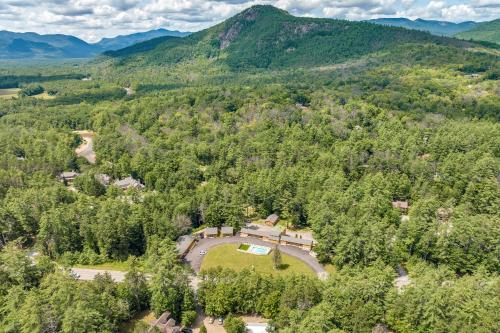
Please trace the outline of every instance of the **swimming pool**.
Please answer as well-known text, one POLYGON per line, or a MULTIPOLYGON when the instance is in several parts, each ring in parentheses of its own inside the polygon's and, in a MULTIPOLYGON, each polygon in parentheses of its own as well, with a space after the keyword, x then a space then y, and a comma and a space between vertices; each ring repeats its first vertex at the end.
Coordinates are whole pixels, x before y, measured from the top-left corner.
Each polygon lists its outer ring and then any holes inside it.
POLYGON ((245 243, 241 243, 237 250, 238 251, 248 253, 256 255, 266 255, 270 253, 271 249, 271 248, 265 246, 261 246, 253 244, 245 243))
POLYGON ((255 245, 252 244, 248 250, 246 251, 248 252, 257 255, 267 255, 272 250, 268 247, 255 245))

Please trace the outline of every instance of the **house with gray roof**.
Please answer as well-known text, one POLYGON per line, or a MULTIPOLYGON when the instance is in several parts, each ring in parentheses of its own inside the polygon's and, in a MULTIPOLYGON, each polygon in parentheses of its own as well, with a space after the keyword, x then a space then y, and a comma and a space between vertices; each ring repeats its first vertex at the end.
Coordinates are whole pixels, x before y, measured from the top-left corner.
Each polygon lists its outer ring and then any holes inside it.
POLYGON ((67 172, 63 172, 58 175, 58 179, 63 182, 68 183, 68 184, 73 182, 80 174, 74 171, 71 171, 67 172))
POLYGON ((222 228, 221 226, 221 236, 223 237, 234 236, 234 228, 232 227, 227 226, 223 226, 222 228))
POLYGON ((279 216, 276 214, 271 214, 266 218, 265 223, 270 226, 275 226, 279 220, 279 216))
POLYGON ((217 237, 218 235, 218 228, 216 227, 207 227, 206 229, 205 227, 204 234, 203 232, 205 238, 217 237))

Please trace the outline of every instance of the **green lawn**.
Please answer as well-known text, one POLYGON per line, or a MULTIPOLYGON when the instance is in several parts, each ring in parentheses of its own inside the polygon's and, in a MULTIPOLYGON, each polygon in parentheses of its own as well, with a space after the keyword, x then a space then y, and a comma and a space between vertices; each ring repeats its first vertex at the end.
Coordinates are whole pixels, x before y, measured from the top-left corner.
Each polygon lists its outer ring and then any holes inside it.
POLYGON ((93 265, 84 265, 78 264, 74 267, 81 268, 96 269, 105 270, 124 271, 128 271, 129 267, 127 262, 121 262, 118 261, 114 262, 109 262, 101 264, 93 265))
POLYGON ((299 274, 304 274, 312 276, 315 276, 314 271, 305 263, 295 258, 282 253, 282 260, 284 268, 277 270, 274 269, 272 259, 273 257, 272 252, 268 255, 264 256, 260 256, 237 251, 239 244, 224 244, 213 248, 206 254, 201 266, 201 270, 219 266, 239 271, 245 268, 254 267, 257 272, 274 275, 299 274))

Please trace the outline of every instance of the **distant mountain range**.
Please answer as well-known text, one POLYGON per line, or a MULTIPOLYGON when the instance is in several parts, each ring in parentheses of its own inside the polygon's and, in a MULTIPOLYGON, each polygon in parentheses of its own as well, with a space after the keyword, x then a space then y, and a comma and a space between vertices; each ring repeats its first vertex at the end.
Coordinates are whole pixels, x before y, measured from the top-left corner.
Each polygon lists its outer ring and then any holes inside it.
POLYGON ((453 36, 458 33, 470 30, 477 26, 479 24, 477 22, 469 21, 460 23, 456 23, 444 21, 428 20, 420 19, 412 20, 405 18, 381 18, 377 19, 368 20, 367 22, 378 24, 391 26, 402 27, 409 29, 419 30, 423 31, 427 31, 435 35, 446 36, 453 36))
POLYGON ((152 39, 157 37, 168 36, 182 37, 190 34, 187 32, 171 31, 164 29, 155 30, 127 35, 122 35, 112 38, 105 38, 97 43, 88 43, 74 36, 60 34, 42 35, 33 32, 21 33, 6 31, 0 31, 0 59, 24 59, 28 58, 37 59, 80 58, 89 58, 106 51, 124 48, 136 43, 152 39))
POLYGON ((383 25, 401 27, 405 28, 430 32, 432 34, 442 36, 452 36, 458 38, 469 40, 482 41, 490 42, 500 44, 500 19, 487 22, 480 22, 468 21, 460 23, 456 23, 443 21, 427 20, 420 19, 412 20, 405 18, 378 18, 380 19, 367 20, 367 22, 383 25))

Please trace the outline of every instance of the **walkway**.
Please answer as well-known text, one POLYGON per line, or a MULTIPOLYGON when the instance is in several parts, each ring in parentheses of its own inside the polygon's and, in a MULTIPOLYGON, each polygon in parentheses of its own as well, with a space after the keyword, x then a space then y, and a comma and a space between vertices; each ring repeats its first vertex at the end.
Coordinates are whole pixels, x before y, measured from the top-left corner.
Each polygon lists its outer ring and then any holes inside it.
MULTIPOLYGON (((249 243, 274 248, 276 244, 264 241, 260 239, 247 237, 247 238, 236 236, 234 237, 208 238, 200 240, 192 250, 186 255, 185 260, 194 270, 195 272, 199 272, 204 256, 200 256, 200 251, 207 251, 213 247, 223 244, 242 243, 249 243)), ((295 247, 290 246, 278 245, 281 252, 294 257, 304 262, 312 268, 317 274, 319 278, 324 279, 328 276, 328 274, 320 263, 306 251, 295 247)))
POLYGON ((120 271, 104 270, 95 269, 77 268, 71 268, 72 272, 77 274, 77 279, 80 280, 89 281, 94 280, 95 276, 99 274, 103 274, 107 272, 115 282, 123 282, 125 279, 125 275, 127 272, 120 271))

